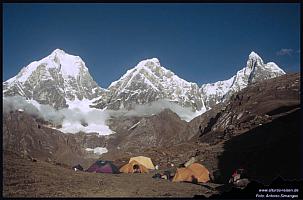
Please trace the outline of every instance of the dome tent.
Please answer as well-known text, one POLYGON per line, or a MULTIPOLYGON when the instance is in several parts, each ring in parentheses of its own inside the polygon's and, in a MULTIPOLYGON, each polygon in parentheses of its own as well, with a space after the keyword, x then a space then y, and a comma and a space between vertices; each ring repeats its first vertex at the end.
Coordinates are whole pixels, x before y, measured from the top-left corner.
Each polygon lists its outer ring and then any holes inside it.
POLYGON ((132 163, 130 162, 135 161, 144 166, 148 169, 153 169, 151 170, 155 169, 155 167, 153 163, 152 162, 151 158, 143 156, 136 156, 138 157, 134 157, 130 158, 129 163, 132 163))
POLYGON ((205 183, 209 181, 210 180, 209 176, 209 172, 207 168, 206 168, 202 165, 198 163, 194 163, 186 167, 178 168, 174 177, 172 181, 175 182, 179 182, 183 181, 188 182, 200 182, 205 183))
POLYGON ((119 173, 119 171, 117 167, 111 162, 113 161, 107 161, 99 160, 97 161, 86 170, 86 172, 90 172, 103 173, 119 173))
POLYGON ((132 162, 128 163, 121 167, 119 171, 123 173, 135 173, 135 168, 138 168, 140 171, 140 173, 147 173, 149 172, 147 168, 141 164, 135 161, 130 161, 132 162))

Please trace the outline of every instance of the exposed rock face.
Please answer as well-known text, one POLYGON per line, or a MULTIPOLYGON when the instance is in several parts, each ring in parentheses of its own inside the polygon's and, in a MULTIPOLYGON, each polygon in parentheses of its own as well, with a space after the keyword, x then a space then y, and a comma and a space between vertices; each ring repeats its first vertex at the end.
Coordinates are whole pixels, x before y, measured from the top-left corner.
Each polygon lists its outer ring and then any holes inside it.
POLYGON ((57 162, 72 166, 79 163, 87 168, 91 161, 99 157, 88 154, 85 150, 86 147, 95 147, 104 145, 104 138, 100 138, 96 136, 84 134, 66 134, 48 127, 48 124, 23 112, 11 112, 3 116, 3 150, 15 152, 25 157, 28 156, 33 158, 50 162, 57 162))
POLYGON ((115 149, 119 148, 119 151, 124 151, 121 149, 131 149, 139 152, 142 148, 155 147, 161 146, 166 147, 173 145, 178 144, 191 138, 193 135, 187 132, 187 122, 180 119, 177 114, 168 109, 166 109, 159 114, 147 117, 121 117, 115 118, 111 120, 109 125, 111 129, 118 133, 111 137, 115 138, 108 142, 110 144, 115 144, 115 146, 111 146, 115 149), (118 123, 118 121, 122 121, 123 123, 118 123))
MULTIPOLYGON (((234 135, 257 126, 262 125, 271 121, 280 113, 283 113, 300 107, 300 77, 298 73, 294 74, 289 74, 285 75, 258 83, 253 84, 237 93, 231 96, 230 100, 223 106, 223 103, 220 109, 209 111, 212 114, 207 123, 201 120, 201 132, 200 130, 201 140, 209 141, 219 141, 224 138, 230 138, 232 133, 234 135), (214 139, 220 135, 221 138, 214 139), (214 122, 210 122, 213 118, 214 122)), ((192 123, 199 118, 202 119, 204 115, 209 114, 207 112, 196 119, 192 120, 192 123)))
POLYGON ((213 83, 205 84, 201 86, 201 91, 205 104, 208 109, 212 108, 215 104, 228 100, 233 94, 241 90, 249 85, 269 79, 283 75, 285 72, 281 69, 273 62, 264 63, 261 57, 254 52, 251 52, 247 61, 246 67, 237 72, 234 76, 229 79, 224 81, 220 81, 213 83))
POLYGON ((120 79, 112 83, 109 87, 108 100, 108 104, 104 104, 102 99, 100 103, 96 102, 96 107, 102 108, 107 106, 107 108, 117 110, 121 108, 125 108, 128 110, 132 109, 137 104, 146 104, 161 99, 165 99, 179 104, 184 107, 190 107, 193 111, 205 109, 203 100, 197 84, 188 82, 180 78, 172 72, 164 68, 160 63, 158 59, 154 58, 141 61, 137 66, 132 69, 127 71, 120 79))
POLYGON ((34 61, 24 68, 14 77, 8 80, 3 83, 3 94, 7 96, 12 96, 19 95, 27 98, 36 100, 39 104, 48 104, 58 109, 61 108, 68 107, 68 101, 87 99, 91 100, 98 97, 101 98, 106 92, 105 90, 99 87, 90 74, 82 59, 78 56, 73 56, 68 54, 61 50, 56 49, 48 56, 39 61, 34 61))

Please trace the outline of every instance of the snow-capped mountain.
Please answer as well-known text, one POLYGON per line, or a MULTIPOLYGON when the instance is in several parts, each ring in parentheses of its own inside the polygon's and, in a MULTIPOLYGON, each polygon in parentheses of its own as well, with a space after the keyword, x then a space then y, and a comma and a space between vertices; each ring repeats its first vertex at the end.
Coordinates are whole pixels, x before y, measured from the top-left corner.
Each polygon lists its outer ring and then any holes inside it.
POLYGON ((61 108, 68 107, 69 102, 86 99, 91 100, 102 97, 106 92, 105 90, 98 86, 91 76, 83 60, 78 56, 69 55, 62 50, 56 49, 48 56, 38 61, 34 61, 24 68, 14 77, 8 80, 3 83, 3 94, 6 96, 12 96, 19 95, 36 101, 41 104, 49 104, 56 108, 61 108))
POLYGON ((176 75, 171 71, 162 66, 157 58, 140 61, 135 67, 128 71, 118 80, 112 83, 109 87, 108 100, 106 105, 103 100, 101 103, 96 102, 96 106, 102 108, 107 106, 107 108, 117 110, 123 108, 130 110, 137 104, 144 104, 153 102, 160 99, 165 99, 169 101, 174 102, 184 107, 189 107, 192 111, 205 110, 204 103, 197 84, 185 81, 176 75))
POLYGON ((87 108, 92 107, 101 109, 105 108, 115 110, 123 109, 130 110, 136 105, 141 104, 149 104, 158 100, 165 100, 176 103, 182 106, 201 113, 212 108, 216 104, 226 100, 233 94, 250 84, 285 74, 275 63, 271 62, 265 64, 261 58, 255 52, 251 52, 245 67, 237 72, 234 76, 227 80, 214 83, 204 84, 200 89, 196 83, 192 83, 182 79, 169 70, 162 66, 157 58, 147 59, 140 62, 133 68, 129 70, 118 80, 114 82, 106 89, 101 88, 92 78, 83 60, 78 56, 69 55, 62 50, 56 49, 48 56, 38 61, 34 61, 24 68, 14 77, 8 80, 3 83, 3 94, 6 96, 12 96, 19 95, 24 97, 29 100, 34 100, 41 104, 48 104, 58 109, 67 107, 74 108, 78 106, 87 108))
POLYGON ((203 84, 200 90, 207 109, 210 109, 214 105, 220 102, 227 100, 233 94, 241 90, 251 84, 264 80, 280 76, 286 73, 273 62, 269 62, 265 64, 260 56, 254 52, 251 52, 247 61, 246 67, 240 70, 233 76, 229 79, 224 81, 220 81, 213 83, 203 84))

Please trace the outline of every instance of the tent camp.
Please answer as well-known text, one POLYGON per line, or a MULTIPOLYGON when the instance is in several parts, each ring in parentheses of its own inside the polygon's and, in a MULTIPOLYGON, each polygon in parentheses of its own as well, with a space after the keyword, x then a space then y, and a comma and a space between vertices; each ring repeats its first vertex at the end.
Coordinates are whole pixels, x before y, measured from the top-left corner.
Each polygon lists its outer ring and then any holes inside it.
POLYGON ((155 167, 153 163, 152 162, 151 158, 143 156, 136 156, 138 157, 134 157, 130 158, 129 163, 132 163, 130 162, 135 161, 144 166, 148 169, 155 169, 155 167))
POLYGON ((198 163, 194 163, 189 166, 184 168, 178 168, 174 177, 172 181, 175 182, 179 182, 183 181, 188 182, 200 182, 205 183, 210 180, 209 176, 209 172, 207 168, 206 168, 202 165, 198 163))
POLYGON ((143 165, 139 163, 138 162, 133 160, 134 161, 132 161, 121 167, 119 171, 123 173, 136 173, 136 169, 137 171, 138 169, 139 173, 147 173, 149 172, 147 168, 143 165))
POLYGON ((110 161, 107 161, 99 160, 97 161, 86 170, 86 172, 90 172, 103 173, 119 173, 119 171, 117 167, 110 161))

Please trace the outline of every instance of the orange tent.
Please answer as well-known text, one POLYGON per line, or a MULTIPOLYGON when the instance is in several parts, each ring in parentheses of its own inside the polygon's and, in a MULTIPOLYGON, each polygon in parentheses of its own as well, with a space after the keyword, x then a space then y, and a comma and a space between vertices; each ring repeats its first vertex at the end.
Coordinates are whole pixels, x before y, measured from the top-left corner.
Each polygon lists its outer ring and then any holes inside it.
POLYGON ((123 173, 134 173, 134 165, 137 165, 139 168, 142 174, 143 173, 147 173, 149 172, 147 168, 139 163, 135 161, 131 161, 131 162, 121 167, 119 171, 123 173))
POLYGON ((209 175, 209 171, 203 165, 196 163, 194 163, 189 166, 185 168, 178 168, 174 177, 172 181, 175 182, 179 182, 183 181, 188 182, 200 182, 204 183, 210 180, 209 175))
POLYGON ((209 174, 210 174, 207 168, 201 164, 197 163, 194 163, 191 165, 187 167, 192 170, 195 176, 198 180, 198 182, 202 182, 204 183, 210 180, 209 174))
POLYGON ((174 177, 172 181, 175 182, 182 182, 180 181, 192 182, 192 177, 190 176, 194 174, 193 173, 190 169, 186 168, 177 168, 177 170, 174 177))

